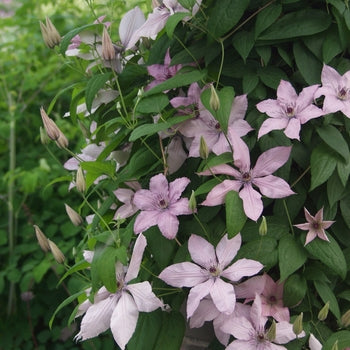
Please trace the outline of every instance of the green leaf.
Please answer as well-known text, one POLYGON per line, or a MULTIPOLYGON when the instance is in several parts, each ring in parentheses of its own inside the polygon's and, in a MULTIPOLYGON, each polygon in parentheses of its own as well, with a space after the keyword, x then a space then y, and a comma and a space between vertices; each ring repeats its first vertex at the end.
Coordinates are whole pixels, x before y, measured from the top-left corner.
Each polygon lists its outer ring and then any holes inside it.
POLYGON ((254 34, 251 32, 244 31, 240 31, 236 34, 235 34, 232 40, 232 43, 234 47, 240 55, 245 63, 248 56, 250 52, 254 46, 255 41, 254 38, 254 34))
POLYGON ((276 90, 281 80, 288 80, 286 73, 279 68, 272 66, 267 66, 258 69, 257 73, 262 82, 267 86, 271 88, 276 90))
POLYGON ((285 15, 271 26, 258 37, 259 40, 271 40, 286 39, 315 34, 321 32, 325 30, 330 26, 331 22, 331 16, 324 11, 313 9, 307 9, 298 11, 294 12, 291 12, 285 15))
POLYGON ((278 248, 279 256, 280 280, 283 281, 298 269, 306 262, 307 256, 306 252, 302 246, 300 245, 299 241, 295 239, 292 235, 285 235, 280 239, 278 248))
POLYGON ((167 21, 165 26, 168 37, 171 39, 173 36, 174 31, 179 22, 183 20, 185 17, 189 15, 189 13, 187 12, 177 12, 170 16, 167 21))
POLYGON ((225 198, 226 220, 226 225, 229 239, 238 234, 244 226, 247 219, 243 209, 243 200, 239 197, 238 193, 234 191, 229 191, 225 198))
POLYGON ((219 179, 215 178, 213 178, 208 181, 207 181, 198 187, 195 191, 195 195, 197 196, 199 195, 208 193, 212 188, 220 183, 221 183, 219 179))
POLYGON ((150 95, 157 94, 166 90, 171 90, 183 86, 189 85, 194 82, 204 79, 206 72, 205 70, 200 71, 196 70, 190 70, 190 71, 182 69, 183 70, 178 71, 176 75, 157 85, 151 89, 145 92, 143 96, 145 97, 150 95))
POLYGON ((332 350, 335 343, 337 342, 338 348, 339 349, 345 349, 345 348, 350 346, 350 331, 346 330, 342 330, 332 334, 331 336, 327 338, 327 340, 324 345, 323 344, 322 350, 332 350))
POLYGON ((344 198, 340 200, 340 208, 342 216, 348 228, 350 228, 350 198, 349 193, 345 193, 345 194, 344 198))
POLYGON ((347 267, 345 258, 343 253, 341 249, 335 239, 327 232, 327 235, 329 242, 322 240, 318 238, 315 239, 305 246, 305 248, 314 258, 319 260, 325 265, 331 269, 334 273, 338 275, 343 279, 345 279, 347 271, 347 267))
POLYGON ((342 134, 335 126, 329 125, 324 125, 321 127, 316 128, 316 130, 318 134, 324 142, 342 157, 346 163, 349 161, 350 155, 349 148, 347 143, 342 135, 342 134))
POLYGON ((322 184, 330 178, 337 164, 336 153, 327 146, 321 143, 312 151, 311 156, 310 164, 311 168, 311 184, 310 191, 322 184))
POLYGON ((207 28, 209 32, 213 37, 218 38, 226 33, 236 25, 243 15, 248 6, 250 2, 249 0, 221 0, 216 2, 212 10, 209 15, 209 19, 208 21, 207 28))
POLYGON ((284 282, 283 300, 284 306, 291 307, 295 306, 296 305, 300 302, 301 302, 305 295, 307 290, 307 284, 305 279, 303 276, 296 274, 292 274, 294 275, 289 276, 285 283, 284 282))
POLYGON ((111 75, 111 73, 103 73, 105 74, 93 75, 88 82, 86 87, 85 94, 86 106, 88 111, 91 112, 91 110, 92 104, 99 90, 104 87, 105 83, 110 79, 111 75))
POLYGON ((88 161, 86 162, 81 162, 80 164, 82 168, 86 171, 87 171, 86 178, 86 187, 89 188, 98 177, 102 175, 106 175, 110 177, 114 177, 116 170, 116 165, 115 161, 88 161))
POLYGON ((323 44, 322 50, 323 54, 323 61, 326 65, 327 64, 336 56, 340 53, 342 52, 342 48, 341 43, 339 39, 339 35, 338 30, 331 30, 333 31, 329 31, 325 37, 323 44))
POLYGON ((178 1, 184 8, 188 9, 192 9, 196 3, 198 1, 196 0, 180 0, 178 1))
POLYGON ((280 15, 282 11, 282 6, 279 4, 272 4, 266 8, 259 13, 256 18, 255 29, 255 38, 257 38, 263 31, 269 27, 277 20, 280 15))
POLYGON ((336 317, 336 318, 340 318, 340 312, 338 303, 335 295, 327 283, 321 281, 315 280, 314 283, 316 289, 322 300, 325 304, 329 301, 329 307, 331 311, 336 317))
POLYGON ((157 95, 152 95, 148 97, 142 98, 138 105, 137 106, 136 111, 142 113, 155 113, 159 114, 169 103, 169 101, 168 97, 164 94, 155 94, 157 95))
POLYGON ((160 121, 158 123, 146 124, 141 125, 132 131, 132 132, 129 138, 129 141, 134 141, 140 138, 140 137, 152 135, 160 131, 162 131, 170 128, 174 125, 182 122, 186 120, 191 118, 191 115, 187 115, 185 116, 177 116, 173 118, 168 119, 164 122, 160 121))
POLYGON ((71 267, 69 269, 62 277, 57 284, 60 285, 64 279, 74 273, 79 271, 84 270, 90 266, 90 263, 84 260, 80 260, 82 261, 79 261, 71 267))
POLYGON ((350 173, 350 162, 349 162, 345 164, 344 162, 338 162, 337 165, 337 171, 342 184, 345 187, 347 183, 350 173))
POLYGON ((46 273, 50 268, 52 264, 51 262, 45 259, 46 260, 42 260, 38 265, 34 267, 32 272, 34 279, 36 283, 40 283, 40 282, 46 273))
POLYGON ((259 82, 259 78, 256 73, 252 72, 247 74, 246 73, 243 77, 242 82, 243 91, 245 94, 249 94, 251 92, 255 89, 259 82))
POLYGON ((337 172, 333 172, 332 176, 330 178, 327 182, 327 195, 330 207, 331 207, 342 198, 344 197, 344 193, 345 189, 340 180, 339 176, 337 172))

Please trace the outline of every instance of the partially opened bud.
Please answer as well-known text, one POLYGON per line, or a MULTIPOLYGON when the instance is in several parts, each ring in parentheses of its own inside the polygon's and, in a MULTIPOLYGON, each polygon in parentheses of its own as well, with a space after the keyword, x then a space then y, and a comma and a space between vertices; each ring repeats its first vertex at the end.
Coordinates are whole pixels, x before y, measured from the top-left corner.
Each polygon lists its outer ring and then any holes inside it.
POLYGON ((200 144, 199 153, 201 158, 203 159, 207 159, 209 154, 209 150, 206 142, 202 135, 200 138, 200 144))
POLYGON ((265 216, 262 216, 262 220, 260 225, 259 228, 259 235, 264 236, 267 234, 267 222, 265 216))
POLYGON ((268 328, 267 336, 268 340, 272 342, 273 341, 275 340, 276 336, 276 324, 275 320, 273 320, 271 325, 269 329, 268 328))
POLYGON ((82 168, 79 165, 79 167, 76 174, 76 186, 78 191, 82 193, 84 193, 86 189, 86 183, 82 168))
POLYGON ((303 328, 303 314, 302 311, 300 315, 298 315, 293 324, 293 332, 298 336, 301 332, 302 334, 303 328))
POLYGON ((350 326, 350 310, 346 311, 341 317, 341 321, 340 319, 341 326, 345 328, 349 326, 350 326))
POLYGON ((65 258, 64 254, 62 252, 54 242, 48 239, 48 243, 51 251, 56 261, 56 262, 60 264, 64 262, 65 258))
POLYGON ((211 94, 209 102, 211 108, 215 111, 217 111, 220 107, 220 101, 218 96, 216 90, 212 84, 210 88, 211 90, 211 94))
POLYGON ((44 126, 45 130, 47 134, 50 139, 56 141, 59 139, 61 132, 60 130, 52 119, 48 117, 48 116, 42 106, 40 109, 40 112, 44 126))
POLYGON ((73 209, 70 206, 66 204, 65 205, 66 212, 70 219, 73 224, 73 225, 77 226, 81 225, 83 221, 81 216, 73 209))
POLYGON ((328 300, 327 302, 321 310, 319 311, 318 316, 318 320, 323 321, 327 318, 329 310, 329 304, 330 304, 328 300))
POLYGON ((104 27, 102 37, 102 58, 107 61, 111 61, 111 60, 115 59, 116 55, 114 47, 106 27, 104 27))
POLYGON ((196 212, 197 206, 197 204, 195 194, 193 190, 192 191, 189 201, 189 207, 192 212, 196 212))
POLYGON ((33 225, 33 226, 35 230, 36 237, 41 248, 44 252, 48 252, 50 249, 49 243, 47 238, 45 235, 40 229, 37 225, 33 225))
POLYGON ((53 24, 47 16, 46 18, 46 24, 40 22, 40 27, 43 38, 44 41, 47 47, 51 49, 60 44, 61 40, 61 37, 55 26, 53 24))

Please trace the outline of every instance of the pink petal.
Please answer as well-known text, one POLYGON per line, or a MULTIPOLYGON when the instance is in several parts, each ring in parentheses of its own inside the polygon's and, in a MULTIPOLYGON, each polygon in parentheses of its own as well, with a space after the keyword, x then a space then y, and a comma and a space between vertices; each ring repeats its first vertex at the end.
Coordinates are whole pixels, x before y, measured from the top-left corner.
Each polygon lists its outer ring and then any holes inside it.
POLYGON ((214 279, 210 279, 200 284, 198 284, 191 289, 188 296, 187 305, 187 318, 190 318, 193 314, 197 308, 200 302, 203 298, 209 294, 209 290, 210 290, 214 282, 214 279))
POLYGON ((182 177, 176 179, 169 184, 169 200, 170 202, 174 202, 178 200, 180 197, 182 193, 190 182, 190 180, 186 177, 182 177))
POLYGON ((297 118, 300 120, 301 124, 305 124, 307 122, 312 119, 317 118, 323 115, 324 115, 324 111, 321 109, 313 105, 309 105, 309 106, 305 108, 302 112, 298 113, 297 118))
POLYGON ((265 283, 265 277, 263 277, 267 275, 264 274, 263 276, 255 276, 235 286, 236 298, 238 299, 243 298, 248 299, 248 301, 252 300, 255 298, 255 294, 259 294, 260 295, 264 289, 265 283))
POLYGON ((309 342, 309 344, 310 350, 322 350, 322 345, 315 337, 312 333, 310 333, 309 342))
POLYGON ((262 316, 262 305, 260 296, 256 293, 255 299, 251 308, 250 313, 250 319, 255 329, 258 330, 263 329, 267 321, 267 317, 262 316))
POLYGON ((129 265, 128 269, 125 276, 125 281, 126 283, 137 277, 138 273, 139 273, 140 265, 142 261, 144 251, 147 244, 147 241, 145 237, 142 233, 140 233, 137 238, 134 246, 133 251, 129 265))
MULTIPOLYGON (((248 350, 255 350, 257 349, 255 344, 244 340, 235 340, 227 346, 225 350, 243 350, 241 349, 248 350)), ((270 347, 269 346, 268 350, 275 350, 270 347)))
POLYGON ((285 117, 285 112, 281 107, 280 103, 276 100, 270 99, 268 99, 258 103, 256 106, 258 110, 262 113, 265 113, 272 118, 280 119, 285 117))
POLYGON ((166 198, 168 197, 168 193, 169 189, 168 182, 166 178, 163 174, 159 174, 154 176, 150 179, 150 181, 149 188, 152 193, 159 194, 166 198))
POLYGON ((243 95, 237 96, 234 98, 230 113, 229 120, 229 125, 231 125, 236 121, 244 119, 245 114, 247 110, 248 104, 247 95, 245 94, 243 95))
POLYGON ((144 211, 140 212, 135 221, 134 226, 134 232, 137 234, 141 233, 145 231, 151 227, 158 224, 158 219, 160 215, 160 211, 152 211, 148 210, 150 211, 144 211))
POLYGON ((169 210, 168 211, 162 212, 158 215, 158 219, 157 224, 163 236, 167 238, 168 239, 173 239, 175 238, 178 231, 179 223, 179 221, 175 215, 171 214, 169 210))
POLYGON ((140 8, 136 6, 136 7, 126 13, 123 17, 120 22, 119 29, 119 36, 123 46, 128 47, 131 38, 133 34, 136 30, 142 26, 145 21, 145 18, 143 13, 140 9, 140 8))
POLYGON ((127 218, 131 216, 137 212, 138 210, 139 209, 135 206, 131 204, 124 204, 117 209, 114 215, 113 220, 117 220, 119 218, 127 218))
POLYGON ((304 246, 305 246, 317 237, 317 233, 316 235, 315 231, 309 231, 306 237, 306 240, 304 246))
POLYGON ((193 263, 189 262, 185 262, 181 263, 175 264, 164 269, 158 277, 168 284, 175 287, 192 287, 201 283, 205 282, 209 277, 207 272, 197 265, 193 263))
POLYGON ((139 311, 142 312, 150 312, 155 310, 158 308, 163 306, 163 304, 156 296, 152 291, 152 287, 148 281, 128 285, 127 288, 132 295, 139 311))
MULTIPOLYGON (((252 335, 254 335, 256 331, 255 330, 252 325, 251 322, 244 317, 236 317, 234 318, 230 318, 220 329, 226 333, 232 334, 236 339, 243 340, 247 341, 252 339, 252 335)), ((245 342, 244 341, 243 346, 244 347, 239 348, 239 350, 248 349, 247 345, 249 345, 245 342)), ((256 350, 255 347, 253 348, 256 350)), ((235 342, 231 343, 232 344, 235 342)))
POLYGON ((253 129, 246 120, 237 120, 231 126, 239 137, 245 136, 248 132, 252 131, 253 129))
MULTIPOLYGON (((291 341, 297 337, 293 331, 293 325, 287 322, 283 321, 281 322, 276 323, 276 337, 274 341, 278 344, 285 344, 291 341)), ((298 337, 304 337, 306 333, 302 332, 298 337)))
POLYGON ((226 164, 222 164, 213 167, 207 170, 201 171, 203 172, 198 173, 198 175, 205 175, 222 174, 232 176, 236 178, 240 178, 241 174, 241 173, 232 167, 226 164))
POLYGON ((248 172, 250 169, 250 158, 249 149, 247 145, 245 143, 237 134, 232 128, 233 127, 229 127, 227 136, 233 148, 233 153, 234 165, 239 168, 241 172, 248 172))
POLYGON ((122 188, 120 188, 113 192, 116 197, 120 202, 125 203, 130 203, 131 198, 134 196, 134 191, 130 189, 122 188))
MULTIPOLYGON (((288 307, 282 307, 277 305, 273 305, 271 309, 271 315, 276 321, 280 322, 284 321, 289 322, 290 320, 290 315, 288 307)), ((269 315, 264 315, 267 316, 269 315)))
MULTIPOLYGON (((316 218, 310 214, 310 213, 304 206, 304 214, 306 219, 308 223, 313 224, 316 220, 316 218)), ((323 209, 322 207, 318 213, 316 214, 322 215, 320 219, 321 219, 320 221, 324 220, 323 219, 323 209)))
POLYGON ((141 189, 136 192, 133 199, 133 203, 138 209, 143 210, 149 211, 150 210, 156 210, 157 208, 158 200, 159 202, 157 195, 151 191, 143 189, 141 189))
POLYGON ((253 177, 260 177, 272 174, 274 172, 281 167, 288 161, 291 151, 291 146, 287 147, 283 146, 275 147, 268 150, 261 154, 257 160, 256 164, 253 169, 252 174, 253 177))
POLYGON ((248 277, 257 274, 263 267, 263 265, 259 262, 254 260, 248 259, 242 258, 244 259, 240 259, 233 264, 222 272, 221 276, 226 278, 233 282, 237 282, 238 281, 242 278, 244 277, 248 277))
POLYGON ((262 202, 260 193, 253 189, 253 187, 249 184, 245 184, 244 188, 239 192, 239 196, 243 201, 243 206, 245 214, 251 219, 255 221, 259 218, 263 210, 263 204, 262 202))
POLYGON ((188 249, 190 253, 192 260, 197 264, 201 266, 206 268, 207 270, 215 264, 216 264, 216 257, 215 250, 212 244, 211 244, 206 240, 200 236, 193 234, 189 237, 188 245, 188 249))
POLYGON ((226 233, 222 238, 218 244, 216 248, 216 255, 221 268, 225 268, 226 266, 230 264, 240 248, 241 244, 241 236, 242 235, 238 234, 234 237, 232 239, 228 239, 228 237, 226 233))
POLYGON ((295 139, 299 140, 300 138, 299 133, 300 135, 301 124, 299 119, 295 118, 291 118, 287 126, 284 131, 284 133, 287 137, 291 139, 295 139))
POLYGON ((186 198, 181 198, 176 202, 169 205, 168 209, 170 213, 176 216, 181 215, 187 215, 192 214, 192 210, 189 207, 189 200, 186 198))
POLYGON ((219 278, 216 278, 214 283, 210 289, 210 294, 217 309, 222 312, 226 314, 230 314, 234 311, 236 300, 235 292, 233 286, 230 284, 225 282, 219 278))
POLYGON ((341 76, 335 69, 328 65, 324 64, 321 74, 321 77, 322 85, 329 86, 330 86, 335 89, 337 89, 342 77, 341 76))
POLYGON ((268 133, 273 130, 280 130, 285 129, 288 124, 289 120, 285 117, 280 117, 282 118, 269 118, 264 121, 261 126, 259 130, 258 137, 258 139, 268 133))
POLYGON ((215 306, 211 298, 206 298, 202 299, 197 308, 190 319, 190 327, 193 328, 199 328, 207 321, 211 321, 217 317, 220 313, 218 309, 215 306))
POLYGON ((288 196, 294 194, 294 193, 290 188, 287 182, 284 180, 278 177, 271 175, 270 175, 263 177, 254 179, 253 183, 258 187, 262 194, 269 198, 283 198, 288 196))
POLYGON ((303 89, 299 95, 296 102, 297 108, 297 110, 301 111, 303 110, 313 103, 314 99, 314 96, 319 87, 318 83, 314 85, 303 88, 303 89))
POLYGON ((217 134, 215 143, 212 147, 212 151, 217 155, 219 155, 226 152, 230 152, 231 150, 228 142, 223 132, 221 132, 217 134))
MULTIPOLYGON (((315 214, 314 221, 318 222, 322 222, 323 220, 323 207, 315 214)), ((305 213, 306 215, 306 212, 305 213)))
POLYGON ((282 80, 281 80, 279 85, 277 89, 277 96, 278 100, 287 105, 296 101, 298 97, 295 90, 290 82, 282 80))
POLYGON ((241 184, 239 181, 231 180, 224 180, 223 182, 213 188, 208 194, 205 201, 201 203, 202 205, 209 206, 214 206, 219 205, 224 203, 226 194, 230 191, 232 190, 237 192, 241 186, 241 184))
POLYGON ((292 225, 302 230, 309 230, 311 225, 309 224, 311 223, 304 223, 302 224, 292 225))
POLYGON ((167 155, 167 162, 169 173, 170 174, 172 174, 179 170, 180 168, 188 157, 187 153, 184 151, 182 142, 182 138, 180 136, 177 136, 173 137, 166 149, 167 155))
POLYGON ((112 314, 110 327, 114 338, 119 347, 124 350, 126 345, 131 338, 136 328, 139 312, 132 296, 126 292, 122 292, 122 295, 118 302, 118 303, 112 314))

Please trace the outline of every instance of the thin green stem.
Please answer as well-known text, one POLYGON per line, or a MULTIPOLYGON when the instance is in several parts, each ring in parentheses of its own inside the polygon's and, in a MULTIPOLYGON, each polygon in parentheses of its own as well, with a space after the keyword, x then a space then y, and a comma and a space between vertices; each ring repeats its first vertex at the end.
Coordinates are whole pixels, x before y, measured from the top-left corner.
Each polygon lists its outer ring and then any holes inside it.
POLYGON ((218 86, 219 82, 222 72, 224 61, 225 54, 225 50, 223 42, 224 41, 220 39, 219 42, 221 46, 221 60, 219 69, 216 84, 216 89, 218 89, 218 86))
POLYGON ((311 168, 309 165, 300 176, 292 183, 290 187, 292 188, 293 187, 300 181, 311 168))
POLYGON ((195 213, 193 213, 194 216, 197 222, 198 222, 207 238, 209 239, 209 237, 210 239, 209 234, 200 220, 197 214, 195 213))
POLYGON ((294 235, 294 231, 293 227, 289 213, 287 205, 285 199, 283 199, 283 203, 287 217, 290 227, 293 237, 294 235))

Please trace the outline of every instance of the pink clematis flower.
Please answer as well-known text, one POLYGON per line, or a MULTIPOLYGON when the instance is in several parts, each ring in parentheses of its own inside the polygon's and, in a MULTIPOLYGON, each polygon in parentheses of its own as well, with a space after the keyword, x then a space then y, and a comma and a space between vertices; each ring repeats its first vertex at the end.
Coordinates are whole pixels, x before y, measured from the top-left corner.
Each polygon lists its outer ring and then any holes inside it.
POLYGON ((208 295, 210 295, 217 309, 221 312, 227 314, 231 314, 235 308, 236 299, 234 287, 231 283, 225 282, 222 278, 235 282, 239 281, 242 277, 254 275, 264 267, 260 262, 248 259, 241 259, 229 266, 235 256, 241 245, 241 235, 239 234, 229 240, 226 233, 215 248, 201 236, 193 234, 189 237, 188 247, 191 257, 194 262, 185 262, 172 265, 164 269, 158 277, 168 284, 175 287, 191 287, 188 297, 187 304, 187 318, 190 318, 198 307, 201 300, 208 295))
POLYGON ((182 193, 189 183, 190 181, 187 177, 178 178, 169 184, 166 178, 163 174, 159 174, 151 178, 150 183, 150 190, 146 190, 142 189, 136 192, 134 196, 134 205, 141 210, 135 221, 134 228, 134 232, 137 234, 145 231, 152 226, 157 225, 165 238, 174 239, 177 233, 179 225, 178 215, 186 215, 193 214, 189 207, 189 200, 186 198, 180 198, 182 193))
POLYGON ((314 95, 319 86, 320 85, 314 85, 304 88, 298 96, 291 84, 287 81, 281 80, 277 90, 277 100, 270 99, 260 102, 256 106, 259 111, 266 114, 271 117, 265 120, 259 129, 258 138, 273 130, 284 130, 285 135, 289 138, 299 140, 299 136, 301 125, 306 123, 311 119, 322 116, 324 113, 321 109, 313 105, 314 95))
POLYGON ((342 77, 334 68, 324 64, 321 75, 322 86, 316 91, 315 98, 317 98, 324 95, 323 110, 325 114, 329 113, 333 113, 339 111, 346 115, 346 117, 350 118, 350 71, 346 72, 342 77))
MULTIPOLYGON (((149 15, 145 23, 134 32, 127 45, 125 49, 130 49, 134 47, 138 40, 142 37, 151 38, 155 38, 158 33, 164 28, 167 21, 169 17, 175 13, 182 12, 188 12, 190 16, 189 10, 188 10, 181 6, 177 0, 164 0, 160 6, 154 8, 153 12, 149 15)), ((192 10, 192 15, 193 17, 198 10, 202 0, 197 0, 192 10)))
MULTIPOLYGON (((260 296, 256 295, 254 302, 251 308, 249 318, 243 317, 230 318, 221 328, 223 332, 230 333, 236 338, 225 350, 239 350, 243 349, 248 350, 278 350, 287 349, 283 346, 277 345, 275 344, 284 344, 294 340, 296 336, 293 331, 293 325, 284 321, 276 323, 276 335, 274 339, 269 339, 268 332, 265 328, 266 322, 268 321, 267 317, 262 316, 262 308, 260 296)), ((298 337, 304 337, 306 333, 302 332, 298 337)))
POLYGON ((245 302, 250 302, 248 301, 254 300, 255 295, 257 294, 261 297, 262 311, 262 316, 272 316, 277 322, 285 321, 289 322, 290 316, 288 307, 285 307, 283 303, 283 291, 284 283, 274 282, 272 278, 269 275, 265 274, 261 276, 256 276, 251 278, 244 282, 236 286, 236 294, 237 298, 245 298, 245 302))
POLYGON ((125 182, 130 188, 131 189, 123 188, 119 188, 113 192, 117 199, 124 204, 117 209, 113 218, 115 220, 119 218, 127 218, 135 214, 138 210, 138 208, 134 205, 133 200, 135 192, 133 192, 141 189, 141 185, 136 181, 125 182))
POLYGON ((244 142, 233 130, 229 128, 228 135, 234 150, 233 156, 234 164, 239 170, 236 169, 226 164, 215 166, 198 174, 200 175, 223 174, 233 176, 236 180, 225 180, 221 183, 213 188, 208 194, 206 200, 201 204, 207 206, 214 206, 223 204, 227 193, 232 190, 238 192, 240 197, 243 201, 243 205, 245 213, 249 218, 256 221, 263 211, 263 203, 261 199, 261 194, 254 189, 253 185, 259 188, 262 194, 269 198, 282 198, 294 194, 285 180, 271 174, 286 163, 290 155, 291 147, 277 147, 270 149, 259 156, 256 163, 255 167, 251 168, 249 151, 248 147, 244 142))
POLYGON ((78 315, 85 313, 81 323, 80 331, 75 338, 77 340, 85 340, 95 337, 110 328, 114 338, 119 347, 124 350, 126 345, 132 336, 136 328, 139 312, 151 312, 164 305, 155 295, 149 282, 128 283, 137 277, 142 259, 143 253, 147 243, 145 238, 141 233, 136 240, 133 252, 128 269, 125 274, 125 267, 118 261, 116 267, 117 289, 116 293, 110 293, 104 286, 97 292, 92 303, 88 300, 81 304, 78 311, 78 315))
POLYGON ((305 217, 308 223, 298 224, 294 226, 302 230, 308 231, 306 238, 305 245, 309 243, 317 237, 328 242, 329 240, 324 230, 328 228, 336 221, 323 221, 323 207, 313 217, 305 207, 304 208, 305 217))
POLYGON ((311 333, 310 332, 309 342, 309 346, 310 350, 322 350, 322 345, 315 336, 311 333))

